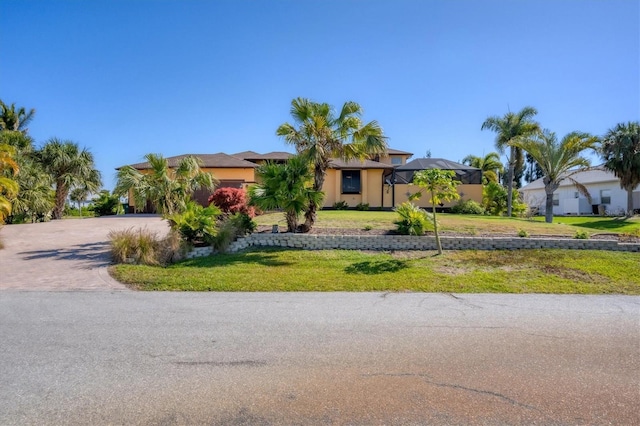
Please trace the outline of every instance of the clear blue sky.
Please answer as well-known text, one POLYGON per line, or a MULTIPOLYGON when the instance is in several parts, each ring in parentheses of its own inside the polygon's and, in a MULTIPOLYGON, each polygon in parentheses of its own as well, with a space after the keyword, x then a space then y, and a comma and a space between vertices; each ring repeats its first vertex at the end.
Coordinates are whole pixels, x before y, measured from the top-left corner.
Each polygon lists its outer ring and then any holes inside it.
POLYGON ((529 105, 537 108, 539 123, 562 136, 575 129, 600 135, 618 122, 640 119, 640 2, 635 0, 569 1, 452 0, 322 1, 131 1, 35 1, 1 0, 0 5, 0 100, 37 110, 29 131, 39 145, 51 137, 73 140, 93 152, 107 188, 113 188, 115 167, 140 161, 145 153, 156 152, 168 156, 186 153, 293 150, 274 134, 279 125, 290 120, 290 101, 298 96, 339 106, 348 99, 362 104, 365 120, 378 120, 394 148, 409 151, 422 158, 429 149, 433 156, 458 161, 469 154, 480 155, 494 150, 494 133, 479 130, 485 118, 529 105))

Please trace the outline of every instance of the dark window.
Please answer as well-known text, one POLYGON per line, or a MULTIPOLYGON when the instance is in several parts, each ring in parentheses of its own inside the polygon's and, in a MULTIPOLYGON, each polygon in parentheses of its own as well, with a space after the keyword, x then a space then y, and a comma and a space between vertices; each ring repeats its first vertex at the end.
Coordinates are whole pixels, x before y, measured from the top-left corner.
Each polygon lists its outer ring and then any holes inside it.
POLYGON ((361 189, 361 179, 360 170, 342 170, 342 193, 349 194, 355 194, 360 193, 361 189))

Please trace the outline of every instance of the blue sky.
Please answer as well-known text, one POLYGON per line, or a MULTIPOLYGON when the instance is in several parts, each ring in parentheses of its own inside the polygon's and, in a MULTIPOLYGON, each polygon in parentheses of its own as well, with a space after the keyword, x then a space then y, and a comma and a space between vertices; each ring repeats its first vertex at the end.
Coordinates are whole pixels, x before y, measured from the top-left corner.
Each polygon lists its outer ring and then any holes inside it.
POLYGON ((140 161, 146 153, 155 152, 168 156, 187 153, 293 150, 274 134, 278 125, 290 120, 290 100, 299 96, 340 107, 345 100, 357 101, 364 109, 364 121, 377 120, 386 132, 391 147, 412 152, 415 159, 430 151, 433 156, 458 161, 469 154, 480 155, 494 150, 494 133, 479 130, 485 118, 534 105, 539 123, 562 136, 575 129, 600 135, 619 122, 640 119, 640 2, 632 0, 572 1, 443 0, 333 1, 154 1, 150 0, 34 1, 4 0, 0 2, 0 100, 37 110, 29 131, 39 145, 52 137, 73 140, 93 151, 106 188, 113 188, 115 167, 140 161))

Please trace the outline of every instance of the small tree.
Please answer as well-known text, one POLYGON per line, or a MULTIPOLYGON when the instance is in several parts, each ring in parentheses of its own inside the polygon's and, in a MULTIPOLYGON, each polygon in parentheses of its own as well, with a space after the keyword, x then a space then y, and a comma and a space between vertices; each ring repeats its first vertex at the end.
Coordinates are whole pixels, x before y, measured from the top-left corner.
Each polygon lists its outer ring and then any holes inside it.
POLYGON ((241 188, 236 188, 224 187, 216 190, 208 199, 208 203, 217 206, 224 214, 229 215, 237 213, 245 214, 252 218, 255 216, 255 209, 247 204, 248 202, 245 189, 241 188))
POLYGON ((415 199, 420 198, 422 194, 422 190, 426 190, 430 198, 430 202, 432 206, 432 217, 438 254, 442 254, 442 248, 438 232, 436 213, 436 206, 446 201, 458 200, 460 197, 456 189, 459 181, 454 180, 455 172, 451 170, 431 169, 427 169, 415 173, 413 183, 423 188, 410 198, 415 199))

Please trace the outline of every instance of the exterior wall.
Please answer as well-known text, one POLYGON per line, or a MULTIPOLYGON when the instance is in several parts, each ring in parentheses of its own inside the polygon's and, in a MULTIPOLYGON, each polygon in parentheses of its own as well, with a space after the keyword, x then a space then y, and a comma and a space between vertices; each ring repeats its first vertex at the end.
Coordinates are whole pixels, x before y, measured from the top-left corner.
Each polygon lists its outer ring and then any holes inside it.
POLYGON ((255 169, 251 168, 203 168, 202 170, 206 172, 212 173, 214 177, 218 180, 241 180, 247 183, 255 183, 255 169))
POLYGON ((392 165, 403 165, 407 163, 408 159, 411 156, 407 155, 393 154, 392 155, 382 156, 380 157, 379 162, 382 163, 392 165), (398 158, 402 159, 400 164, 396 163, 394 164, 392 160, 394 158, 398 158))
MULTIPOLYGON (((361 190, 360 194, 342 194, 342 170, 334 169, 328 169, 326 175, 324 184, 322 189, 325 194, 323 207, 328 208, 332 207, 337 201, 344 201, 352 208, 356 207, 359 203, 367 203, 372 207, 381 207, 383 189, 382 178, 383 170, 379 169, 361 169, 361 190)), ((390 206, 390 201, 384 205, 390 206)))
MULTIPOLYGON (((482 204, 482 185, 478 184, 460 184, 457 188, 458 192, 461 196, 460 201, 472 200, 482 204)), ((402 184, 395 184, 395 204, 396 206, 404 202, 408 201, 410 195, 418 192, 420 188, 416 185, 402 184)), ((428 196, 425 192, 420 199, 414 201, 414 204, 424 208, 431 207, 428 196)), ((445 208, 451 207, 457 204, 459 200, 443 203, 445 208)))
MULTIPOLYGON (((555 191, 560 205, 554 206, 553 213, 556 215, 589 214, 593 214, 593 209, 592 205, 600 205, 602 201, 600 195, 602 190, 610 190, 611 196, 611 203, 605 205, 606 211, 613 213, 618 213, 626 211, 627 201, 627 194, 625 190, 621 189, 617 181, 611 181, 607 182, 595 183, 586 185, 593 201, 589 203, 588 199, 581 194, 576 198, 577 189, 573 186, 563 185, 555 191)), ((537 207, 541 215, 545 213, 545 205, 546 195, 543 188, 523 190, 524 200, 531 207, 537 207)), ((640 199, 634 199, 634 209, 640 209, 640 199)))

